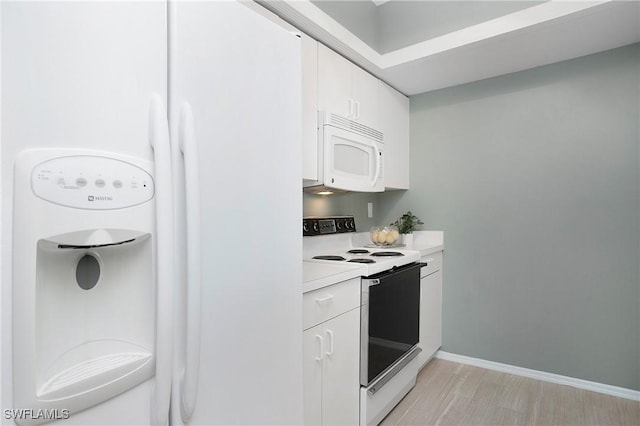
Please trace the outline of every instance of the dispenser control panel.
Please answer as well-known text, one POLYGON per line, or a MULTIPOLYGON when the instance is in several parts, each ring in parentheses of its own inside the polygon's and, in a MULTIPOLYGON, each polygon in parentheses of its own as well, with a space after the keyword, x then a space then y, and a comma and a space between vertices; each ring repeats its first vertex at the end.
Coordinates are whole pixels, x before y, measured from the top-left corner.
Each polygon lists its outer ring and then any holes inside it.
POLYGON ((125 208, 141 204, 153 198, 154 194, 154 184, 152 176, 146 171, 135 165, 116 159, 98 156, 85 156, 79 155, 54 158, 40 163, 32 170, 31 179, 32 190, 36 196, 47 201, 64 206, 92 210, 105 210, 125 208))

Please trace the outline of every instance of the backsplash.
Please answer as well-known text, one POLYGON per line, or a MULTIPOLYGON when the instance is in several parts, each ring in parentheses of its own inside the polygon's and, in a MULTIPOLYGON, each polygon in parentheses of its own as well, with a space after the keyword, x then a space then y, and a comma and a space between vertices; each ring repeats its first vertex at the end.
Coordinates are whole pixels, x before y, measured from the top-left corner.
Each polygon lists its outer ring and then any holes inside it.
POLYGON ((352 215, 355 219, 357 232, 367 232, 372 225, 379 225, 376 221, 376 217, 381 217, 376 210, 381 207, 378 193, 351 193, 327 195, 319 195, 303 193, 303 214, 305 217, 314 216, 327 216, 352 215), (368 218, 368 203, 373 203, 373 218, 368 218))

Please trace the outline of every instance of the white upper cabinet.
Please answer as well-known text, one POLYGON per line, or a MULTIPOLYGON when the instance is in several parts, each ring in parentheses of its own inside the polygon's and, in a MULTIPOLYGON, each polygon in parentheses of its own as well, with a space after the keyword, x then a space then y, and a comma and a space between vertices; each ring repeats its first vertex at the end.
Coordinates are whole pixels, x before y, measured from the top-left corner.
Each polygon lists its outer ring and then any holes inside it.
POLYGON ((409 189, 409 180, 410 148, 409 139, 410 109, 409 98, 398 92, 380 80, 379 85, 380 123, 378 127, 384 133, 385 161, 385 167, 384 176, 386 189, 409 189))
POLYGON ((331 111, 344 117, 349 117, 353 114, 352 75, 352 69, 354 65, 344 58, 329 49, 322 44, 318 44, 318 109, 331 111))
POLYGON ((303 161, 302 168, 302 178, 305 180, 317 181, 319 161, 318 154, 318 47, 318 42, 305 34, 301 34, 302 82, 302 154, 303 161))
POLYGON ((353 65, 352 71, 353 81, 353 94, 355 114, 355 120, 375 129, 380 130, 379 119, 379 100, 378 96, 379 84, 379 80, 357 66, 353 65))
POLYGON ((318 109, 322 111, 329 111, 376 129, 380 128, 378 122, 379 118, 378 103, 378 82, 376 78, 323 45, 318 43, 318 109))

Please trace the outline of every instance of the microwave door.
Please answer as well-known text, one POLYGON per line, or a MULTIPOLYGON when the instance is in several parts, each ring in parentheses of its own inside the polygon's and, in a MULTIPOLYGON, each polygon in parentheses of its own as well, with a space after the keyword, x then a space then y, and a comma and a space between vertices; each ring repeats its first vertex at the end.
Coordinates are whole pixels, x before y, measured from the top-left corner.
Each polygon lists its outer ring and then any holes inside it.
POLYGON ((383 171, 383 146, 375 141, 349 131, 325 125, 324 132, 324 181, 326 186, 349 191, 370 192, 384 192, 383 171))

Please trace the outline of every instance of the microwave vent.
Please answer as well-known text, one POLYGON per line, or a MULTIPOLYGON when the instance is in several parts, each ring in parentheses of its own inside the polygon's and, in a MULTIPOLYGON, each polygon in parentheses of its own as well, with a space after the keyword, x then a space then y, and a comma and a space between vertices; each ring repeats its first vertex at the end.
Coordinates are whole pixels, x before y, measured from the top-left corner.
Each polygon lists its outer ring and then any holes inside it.
POLYGON ((383 142, 383 133, 379 131, 369 127, 362 124, 332 113, 330 115, 330 119, 328 124, 346 129, 364 135, 381 143, 383 142))

